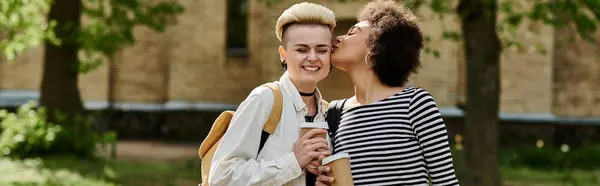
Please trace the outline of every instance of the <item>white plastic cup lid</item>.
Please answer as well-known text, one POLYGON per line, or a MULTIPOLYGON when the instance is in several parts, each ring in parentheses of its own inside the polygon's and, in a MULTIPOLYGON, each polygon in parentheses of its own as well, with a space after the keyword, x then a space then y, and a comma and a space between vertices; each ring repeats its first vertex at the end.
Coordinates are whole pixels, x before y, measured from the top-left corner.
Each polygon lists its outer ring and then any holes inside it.
POLYGON ((301 128, 313 128, 328 129, 328 123, 326 122, 303 122, 305 123, 301 123, 301 128))
POLYGON ((327 157, 322 160, 322 164, 325 165, 326 165, 338 159, 345 158, 349 158, 349 155, 350 154, 346 153, 340 152, 342 153, 337 153, 328 157, 327 157))

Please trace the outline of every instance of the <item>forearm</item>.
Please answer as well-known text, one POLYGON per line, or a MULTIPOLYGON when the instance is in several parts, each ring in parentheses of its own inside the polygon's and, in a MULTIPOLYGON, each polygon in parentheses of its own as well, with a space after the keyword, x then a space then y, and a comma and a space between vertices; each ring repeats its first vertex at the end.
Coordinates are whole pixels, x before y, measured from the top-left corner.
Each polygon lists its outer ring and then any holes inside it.
POLYGON ((302 170, 298 164, 295 155, 291 152, 281 157, 268 161, 262 161, 258 162, 253 159, 243 159, 229 156, 217 162, 212 166, 215 166, 211 174, 210 184, 213 186, 227 186, 231 185, 242 186, 254 186, 265 185, 269 186, 274 185, 282 185, 296 178, 302 174, 302 170))

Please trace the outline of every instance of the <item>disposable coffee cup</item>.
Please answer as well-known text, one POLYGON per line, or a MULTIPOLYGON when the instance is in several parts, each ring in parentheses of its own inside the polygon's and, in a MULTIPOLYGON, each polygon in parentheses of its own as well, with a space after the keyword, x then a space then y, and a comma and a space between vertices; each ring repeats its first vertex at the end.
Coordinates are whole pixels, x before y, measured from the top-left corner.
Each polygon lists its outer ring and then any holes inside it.
MULTIPOLYGON (((301 136, 303 136, 309 131, 313 129, 323 129, 327 130, 328 128, 328 123, 326 122, 306 122, 301 124, 301 136)), ((321 133, 323 134, 317 134, 312 137, 314 138, 319 137, 326 138, 326 133, 321 133)))
POLYGON ((322 160, 322 165, 329 165, 330 169, 329 175, 334 178, 334 183, 333 181, 332 186, 354 186, 353 181, 350 165, 349 156, 347 153, 337 153, 322 160))

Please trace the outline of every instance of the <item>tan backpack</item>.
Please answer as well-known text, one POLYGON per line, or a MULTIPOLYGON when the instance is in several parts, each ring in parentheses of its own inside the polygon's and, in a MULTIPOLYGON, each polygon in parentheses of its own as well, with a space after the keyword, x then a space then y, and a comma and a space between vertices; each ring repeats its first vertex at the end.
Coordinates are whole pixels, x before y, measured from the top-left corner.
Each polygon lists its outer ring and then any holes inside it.
MULTIPOLYGON (((202 186, 209 186, 208 181, 210 169, 213 157, 222 137, 227 130, 235 111, 223 111, 217 118, 213 124, 207 136, 199 148, 199 155, 202 161, 201 166, 202 182, 202 186)), ((282 110, 283 100, 281 91, 278 85, 272 82, 262 85, 271 89, 274 95, 274 105, 268 118, 264 125, 258 152, 263 148, 264 144, 270 135, 272 135, 277 127, 280 120, 282 110)))

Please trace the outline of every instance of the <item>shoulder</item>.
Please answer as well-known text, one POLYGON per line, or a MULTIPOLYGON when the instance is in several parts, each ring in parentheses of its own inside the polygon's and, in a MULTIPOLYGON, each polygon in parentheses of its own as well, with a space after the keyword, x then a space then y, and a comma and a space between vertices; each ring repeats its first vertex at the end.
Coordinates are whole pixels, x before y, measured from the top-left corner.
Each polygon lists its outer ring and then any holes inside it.
POLYGON ((405 90, 409 93, 412 94, 411 98, 412 96, 411 102, 426 101, 424 100, 430 101, 434 101, 433 97, 430 92, 420 87, 409 87, 405 90))
POLYGON ((257 97, 261 98, 266 97, 273 97, 274 94, 273 93, 268 87, 264 86, 260 85, 262 86, 255 87, 250 93, 248 97, 257 97))
POLYGON ((437 110, 437 105, 431 93, 424 89, 419 87, 413 87, 408 91, 411 91, 412 96, 411 97, 409 105, 409 109, 411 113, 416 112, 425 112, 425 110, 429 110, 432 109, 437 110))
POLYGON ((265 86, 261 85, 256 87, 250 92, 250 93, 246 99, 247 101, 250 100, 255 100, 260 102, 262 106, 263 105, 269 105, 269 108, 274 102, 274 94, 272 90, 271 92, 271 89, 265 86))
POLYGON ((344 98, 346 99, 332 100, 328 103, 328 108, 333 108, 337 106, 335 105, 340 105, 340 107, 342 103, 343 105, 343 101, 344 102, 348 99, 350 98, 344 98))

